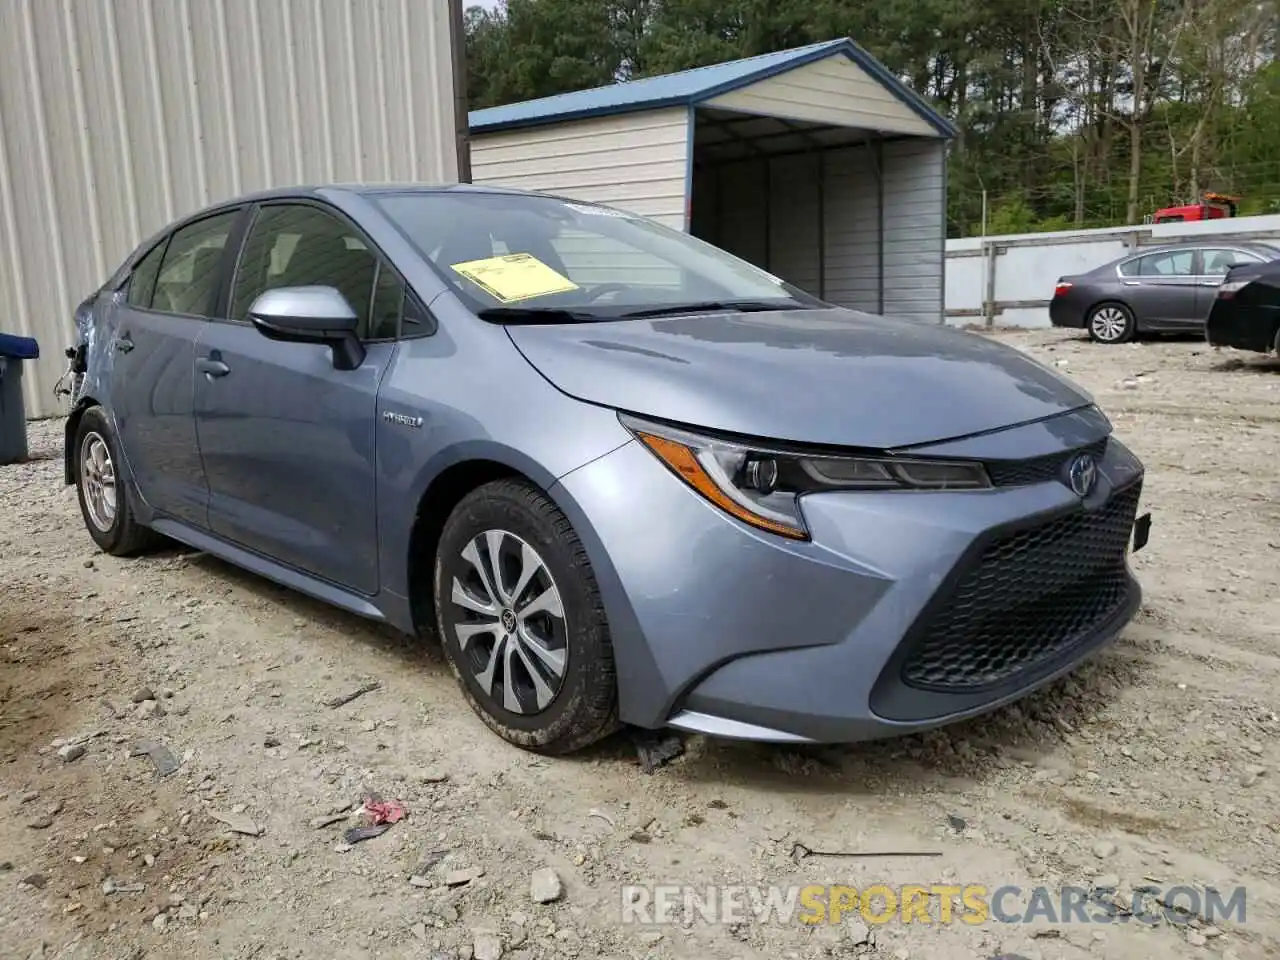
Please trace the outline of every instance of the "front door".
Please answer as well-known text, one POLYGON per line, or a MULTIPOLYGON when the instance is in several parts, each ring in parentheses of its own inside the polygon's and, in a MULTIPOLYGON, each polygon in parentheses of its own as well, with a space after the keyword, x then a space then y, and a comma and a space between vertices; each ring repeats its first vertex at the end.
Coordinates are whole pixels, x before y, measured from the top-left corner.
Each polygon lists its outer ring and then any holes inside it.
MULTIPOLYGON (((209 487, 209 525, 214 534, 287 565, 367 596, 376 593, 379 587, 374 446, 378 387, 395 349, 395 341, 382 336, 380 304, 399 301, 378 295, 399 282, 355 229, 322 207, 301 202, 262 205, 248 234, 229 300, 226 320, 208 324, 197 343, 195 407, 200 450, 209 487), (249 305, 267 288, 317 284, 336 286, 359 316, 368 354, 359 369, 335 370, 330 348, 320 345, 278 342, 265 338, 247 321, 249 305)), ((397 316, 389 319, 394 332, 397 316)))
POLYGON ((159 244, 138 263, 117 303, 112 306, 108 334, 113 365, 111 405, 125 460, 144 501, 160 513, 194 526, 205 527, 208 493, 198 449, 193 410, 195 343, 213 308, 223 254, 240 211, 233 209, 187 224, 159 244))

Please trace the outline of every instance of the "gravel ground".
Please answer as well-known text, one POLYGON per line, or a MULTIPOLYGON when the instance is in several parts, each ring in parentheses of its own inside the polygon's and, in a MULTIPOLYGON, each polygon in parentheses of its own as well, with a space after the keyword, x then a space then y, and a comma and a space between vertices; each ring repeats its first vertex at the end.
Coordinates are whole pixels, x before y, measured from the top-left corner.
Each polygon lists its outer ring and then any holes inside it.
POLYGON ((436 652, 187 550, 122 561, 96 553, 80 521, 73 489, 61 485, 61 422, 31 424, 32 461, 0 469, 0 949, 3 957, 206 958, 754 958, 878 957, 891 958, 1258 958, 1280 956, 1280 717, 1280 364, 1179 341, 1101 348, 1054 330, 997 334, 1085 384, 1148 467, 1146 507, 1155 513, 1152 543, 1134 559, 1146 592, 1144 609, 1118 642, 1051 689, 976 722, 900 741, 805 751, 689 739, 683 757, 645 775, 625 734, 571 760, 544 760, 503 745, 469 712, 436 652), (761 921, 640 926, 620 923, 623 883, 695 884, 964 884, 1036 886, 1130 886, 1246 888, 1246 919, 1189 922, 871 924, 813 925, 761 921), (348 846, 349 819, 318 826, 373 792, 401 802, 409 814, 380 837, 348 846), (530 878, 549 867, 564 885, 555 902, 535 903, 530 878), (132 756, 140 740, 164 746, 179 769, 161 778, 151 755, 132 756), (813 851, 934 852, 934 857, 806 857, 796 844, 813 851), (324 702, 375 680, 379 687, 338 708, 324 702))

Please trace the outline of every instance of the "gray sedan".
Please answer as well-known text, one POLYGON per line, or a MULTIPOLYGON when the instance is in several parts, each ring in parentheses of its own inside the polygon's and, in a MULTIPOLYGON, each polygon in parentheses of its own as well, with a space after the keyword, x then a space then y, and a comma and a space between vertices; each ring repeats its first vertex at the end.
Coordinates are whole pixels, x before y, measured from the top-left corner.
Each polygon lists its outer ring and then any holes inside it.
POLYGON ((953 329, 868 315, 826 303, 714 247, 624 210, 492 188, 389 187, 290 189, 225 202, 175 223, 141 245, 77 312, 87 363, 66 436, 66 483, 77 485, 87 533, 104 552, 129 555, 167 536, 366 618, 439 639, 467 700, 494 733, 523 748, 559 754, 585 746, 625 723, 757 740, 848 741, 913 731, 983 712, 1050 682, 1117 635, 1141 603, 1127 555, 1146 541, 1146 520, 1137 518, 1144 470, 1081 388, 1008 346, 953 329))
POLYGON ((1085 328, 1094 341, 1111 344, 1124 342, 1141 333, 1201 333, 1220 284, 1230 267, 1280 259, 1280 248, 1264 243, 1205 242, 1193 245, 1184 244, 1145 249, 1110 262, 1083 274, 1064 276, 1058 280, 1050 307, 1051 324, 1056 327, 1085 328))

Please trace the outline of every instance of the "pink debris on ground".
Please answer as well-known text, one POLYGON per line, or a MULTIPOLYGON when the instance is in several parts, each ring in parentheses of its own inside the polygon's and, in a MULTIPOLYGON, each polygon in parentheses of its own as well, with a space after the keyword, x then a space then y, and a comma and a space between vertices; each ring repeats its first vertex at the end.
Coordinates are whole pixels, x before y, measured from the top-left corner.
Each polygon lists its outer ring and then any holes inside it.
POLYGON ((385 824, 394 824, 405 816, 406 812, 402 804, 393 800, 387 801, 367 799, 364 804, 363 811, 370 826, 385 824))

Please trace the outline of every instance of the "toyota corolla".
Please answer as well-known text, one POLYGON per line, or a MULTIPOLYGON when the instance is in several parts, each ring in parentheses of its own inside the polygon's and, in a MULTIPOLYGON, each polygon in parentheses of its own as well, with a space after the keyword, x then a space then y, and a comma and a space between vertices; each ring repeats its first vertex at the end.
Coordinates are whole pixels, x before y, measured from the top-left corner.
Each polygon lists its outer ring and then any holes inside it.
POLYGON ((1128 557, 1146 542, 1149 516, 1138 517, 1144 469, 1082 389, 1018 351, 977 335, 835 307, 688 235, 615 208, 487 187, 303 188, 251 196, 205 209, 147 239, 78 310, 77 386, 66 430, 66 482, 76 485, 88 533, 102 550, 122 556, 173 539, 350 611, 440 641, 465 697, 490 729, 517 746, 550 753, 572 752, 625 724, 755 740, 839 742, 896 735, 969 717, 1020 697, 1064 673, 1118 634, 1141 602, 1128 557))

